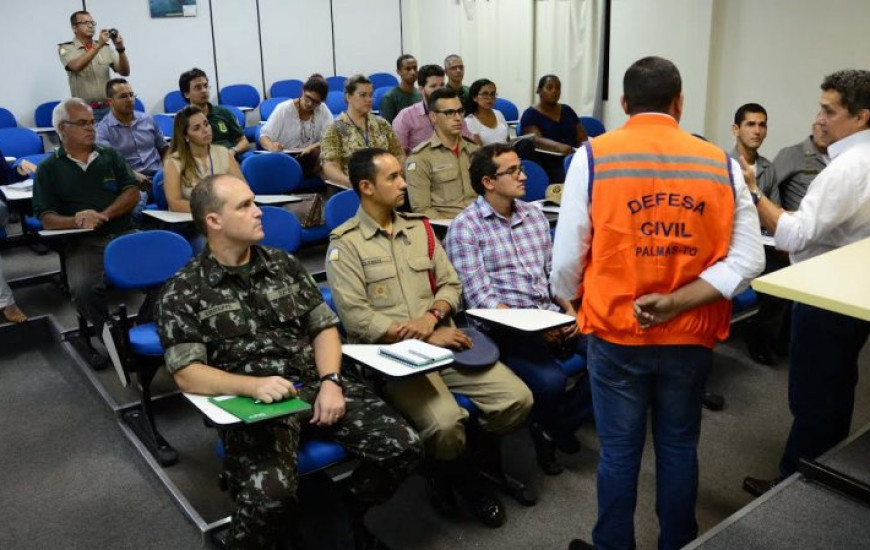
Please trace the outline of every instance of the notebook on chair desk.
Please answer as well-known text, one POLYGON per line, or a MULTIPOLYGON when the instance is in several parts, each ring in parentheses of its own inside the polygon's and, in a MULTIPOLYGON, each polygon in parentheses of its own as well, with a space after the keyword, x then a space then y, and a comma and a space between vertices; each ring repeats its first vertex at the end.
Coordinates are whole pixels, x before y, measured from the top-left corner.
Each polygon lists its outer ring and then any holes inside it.
POLYGON ((380 354, 390 359, 398 361, 408 366, 415 367, 423 367, 438 362, 454 358, 453 354, 450 350, 435 346, 419 340, 409 339, 393 344, 382 346, 378 350, 380 354))

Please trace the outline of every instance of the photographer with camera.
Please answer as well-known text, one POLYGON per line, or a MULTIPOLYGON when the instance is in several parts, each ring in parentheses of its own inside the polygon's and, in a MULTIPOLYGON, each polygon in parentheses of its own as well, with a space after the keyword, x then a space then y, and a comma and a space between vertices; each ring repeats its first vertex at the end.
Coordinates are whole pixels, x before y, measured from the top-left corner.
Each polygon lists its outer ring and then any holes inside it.
POLYGON ((69 17, 75 40, 59 44, 59 56, 68 76, 71 96, 81 98, 91 106, 96 121, 100 121, 110 108, 105 93, 105 87, 110 78, 109 67, 122 76, 129 76, 130 67, 123 39, 117 29, 100 29, 98 40, 93 40, 96 33, 96 23, 88 11, 76 11, 69 17), (114 49, 105 47, 112 41, 114 49))

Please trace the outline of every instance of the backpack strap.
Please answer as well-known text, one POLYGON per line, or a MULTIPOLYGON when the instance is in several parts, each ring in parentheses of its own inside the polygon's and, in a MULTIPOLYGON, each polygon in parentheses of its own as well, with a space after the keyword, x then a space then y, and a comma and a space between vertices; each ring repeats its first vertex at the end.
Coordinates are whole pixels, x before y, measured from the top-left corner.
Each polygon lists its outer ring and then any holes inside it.
MULTIPOLYGON (((426 229, 428 249, 428 256, 430 260, 433 259, 435 246, 435 236, 429 219, 424 217, 422 221, 426 229)), ((437 293, 437 287, 434 270, 430 269, 428 272, 430 286, 433 296, 437 293)))

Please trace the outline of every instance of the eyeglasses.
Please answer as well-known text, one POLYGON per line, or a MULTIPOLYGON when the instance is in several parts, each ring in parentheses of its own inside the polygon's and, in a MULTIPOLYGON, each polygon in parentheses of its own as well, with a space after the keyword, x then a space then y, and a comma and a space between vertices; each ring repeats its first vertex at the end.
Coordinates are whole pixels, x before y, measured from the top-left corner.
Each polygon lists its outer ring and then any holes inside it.
POLYGON ((62 121, 61 124, 76 126, 81 128, 90 127, 94 127, 96 122, 93 118, 92 119, 72 121, 62 121))
POLYGON ((497 98, 498 96, 498 92, 493 92, 483 91, 478 93, 478 97, 487 98, 497 98))
POLYGON ((493 177, 499 177, 504 175, 508 175, 515 179, 519 179, 521 175, 526 173, 525 169, 521 164, 519 165, 513 166, 501 172, 497 172, 493 174, 493 177))
POLYGON ((322 101, 311 96, 303 93, 302 97, 304 100, 310 104, 315 107, 319 106, 322 102, 322 101))
POLYGON ((74 24, 77 25, 82 25, 91 27, 95 27, 96 25, 96 21, 78 21, 74 24))
POLYGON ((434 110, 434 112, 439 113, 445 115, 445 117, 450 118, 455 117, 453 116, 459 115, 460 117, 464 115, 465 111, 462 107, 458 109, 434 110))

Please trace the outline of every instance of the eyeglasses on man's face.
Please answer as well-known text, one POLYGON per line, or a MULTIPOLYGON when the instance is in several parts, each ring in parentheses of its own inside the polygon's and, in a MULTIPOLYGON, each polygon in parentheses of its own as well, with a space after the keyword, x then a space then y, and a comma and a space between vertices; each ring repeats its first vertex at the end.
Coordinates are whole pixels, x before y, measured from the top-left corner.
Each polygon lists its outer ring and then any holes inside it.
POLYGON ((526 174, 524 167, 520 164, 511 167, 501 172, 497 172, 493 174, 493 177, 498 177, 502 176, 507 175, 515 179, 519 179, 521 175, 526 174))
POLYGON ((96 120, 92 118, 90 119, 82 119, 74 121, 62 121, 61 124, 75 126, 81 128, 90 127, 94 127, 96 120))
POLYGON ((457 108, 459 109, 454 109, 434 110, 434 112, 441 114, 448 118, 451 118, 457 115, 461 117, 465 112, 463 108, 457 108))
POLYGON ((96 21, 90 20, 85 20, 83 21, 78 21, 74 24, 80 26, 95 27, 96 25, 96 21))

